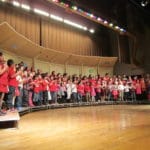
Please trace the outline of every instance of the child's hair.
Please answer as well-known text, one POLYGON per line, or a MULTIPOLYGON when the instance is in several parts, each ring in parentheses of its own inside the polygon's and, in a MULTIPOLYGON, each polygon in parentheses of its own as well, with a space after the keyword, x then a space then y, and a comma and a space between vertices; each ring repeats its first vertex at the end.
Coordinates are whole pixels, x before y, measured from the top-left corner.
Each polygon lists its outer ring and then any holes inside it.
POLYGON ((3 56, 3 54, 4 53, 0 52, 0 56, 3 56))
POLYGON ((15 62, 11 59, 8 59, 7 64, 9 67, 13 65, 14 63, 15 62))

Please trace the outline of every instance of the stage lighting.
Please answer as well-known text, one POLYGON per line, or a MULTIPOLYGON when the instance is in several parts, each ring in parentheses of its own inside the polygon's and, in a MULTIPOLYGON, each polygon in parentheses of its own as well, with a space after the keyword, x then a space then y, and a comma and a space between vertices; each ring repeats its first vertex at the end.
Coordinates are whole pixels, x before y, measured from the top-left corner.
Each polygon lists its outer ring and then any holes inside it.
POLYGON ((16 1, 13 1, 13 5, 17 7, 21 6, 20 5, 20 3, 16 1))
POLYGON ((29 6, 25 4, 21 4, 21 8, 25 9, 26 10, 30 10, 30 6, 29 6))
POLYGON ((101 21, 103 20, 99 17, 98 16, 97 21, 101 21))
POLYGON ((79 9, 75 6, 72 6, 73 11, 74 10, 75 10, 79 9))
POLYGON ((119 29, 119 26, 115 26, 115 29, 119 29))
POLYGON ((56 0, 51 0, 54 2, 58 3, 60 1, 56 0))
POLYGON ((112 27, 113 27, 113 23, 109 23, 109 26, 112 27))
POLYGON ((90 29, 89 32, 91 33, 95 33, 95 30, 94 29, 90 29))
POLYGON ((88 30, 87 27, 83 27, 83 30, 87 31, 88 30))
POLYGON ((34 8, 34 12, 41 15, 48 17, 49 15, 50 14, 46 12, 38 9, 34 8))
POLYGON ((108 24, 108 20, 107 22, 105 19, 104 24, 108 24))
POLYGON ((61 22, 63 21, 63 18, 60 17, 52 14, 51 13, 50 18, 61 22))
POLYGON ((126 30, 122 28, 120 28, 121 33, 122 32, 126 32, 126 30))
POLYGON ((85 27, 79 24, 73 22, 65 19, 64 22, 65 23, 67 24, 75 27, 78 28, 85 30, 87 30, 87 27, 85 27))
POLYGON ((144 7, 148 5, 150 1, 148 0, 144 0, 141 2, 141 6, 144 7))
POLYGON ((92 14, 90 14, 90 17, 93 18, 95 16, 92 14))

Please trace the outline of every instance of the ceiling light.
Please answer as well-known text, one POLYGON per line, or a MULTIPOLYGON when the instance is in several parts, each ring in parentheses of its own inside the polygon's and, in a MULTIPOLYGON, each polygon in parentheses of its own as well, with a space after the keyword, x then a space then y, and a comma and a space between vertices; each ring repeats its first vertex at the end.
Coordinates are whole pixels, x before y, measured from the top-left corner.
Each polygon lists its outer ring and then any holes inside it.
POLYGON ((119 29, 119 26, 115 26, 115 29, 119 29))
POLYGON ((83 27, 84 30, 87 31, 87 27, 83 27))
POLYGON ((21 6, 20 5, 20 3, 16 1, 13 1, 13 5, 17 7, 21 6))
POLYGON ((58 3, 58 0, 51 0, 54 2, 58 3))
POLYGON ((108 24, 108 20, 107 22, 105 19, 104 24, 108 24))
POLYGON ((58 21, 62 22, 63 20, 64 19, 58 16, 56 16, 52 14, 51 13, 50 18, 51 18, 58 21))
POLYGON ((96 31, 94 29, 90 29, 89 31, 90 33, 94 33, 96 31))
POLYGON ((150 1, 148 0, 143 0, 141 3, 142 8, 143 7, 147 6, 150 1))
POLYGON ((65 19, 64 22, 65 23, 72 26, 82 29, 84 29, 86 28, 81 25, 73 22, 65 19))
POLYGON ((113 23, 109 23, 109 26, 112 27, 113 27, 113 23))
POLYGON ((50 14, 46 12, 35 8, 34 11, 36 13, 41 15, 46 16, 48 17, 49 15, 50 14))
POLYGON ((21 8, 28 10, 30 10, 30 6, 26 5, 27 4, 23 4, 22 3, 21 8))
POLYGON ((95 16, 92 14, 90 14, 90 17, 93 18, 95 16))
POLYGON ((73 11, 74 10, 77 10, 78 9, 77 6, 72 6, 73 11))
POLYGON ((102 21, 102 20, 99 16, 97 19, 98 21, 102 21))

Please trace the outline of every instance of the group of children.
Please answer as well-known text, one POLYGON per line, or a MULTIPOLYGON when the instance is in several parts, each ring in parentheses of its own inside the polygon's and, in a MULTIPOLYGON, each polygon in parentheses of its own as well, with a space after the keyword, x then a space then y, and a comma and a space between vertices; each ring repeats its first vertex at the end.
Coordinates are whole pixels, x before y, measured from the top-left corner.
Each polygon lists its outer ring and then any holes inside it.
POLYGON ((23 106, 31 106, 45 105, 53 103, 66 103, 73 102, 71 103, 84 102, 91 102, 107 100, 119 100, 123 101, 131 99, 132 100, 140 100, 150 98, 150 82, 150 77, 148 74, 144 79, 142 76, 138 77, 137 76, 133 77, 127 77, 126 75, 120 76, 116 76, 110 77, 107 72, 102 78, 100 75, 94 76, 89 75, 88 77, 80 75, 79 76, 75 75, 70 76, 65 73, 63 75, 59 73, 57 75, 54 70, 51 74, 47 73, 43 73, 39 70, 35 71, 34 69, 30 69, 22 62, 16 65, 12 59, 9 59, 6 63, 4 59, 3 53, 0 52, 0 115, 4 115, 7 113, 2 110, 2 104, 4 100, 8 111, 14 111, 15 108, 19 109, 23 106))

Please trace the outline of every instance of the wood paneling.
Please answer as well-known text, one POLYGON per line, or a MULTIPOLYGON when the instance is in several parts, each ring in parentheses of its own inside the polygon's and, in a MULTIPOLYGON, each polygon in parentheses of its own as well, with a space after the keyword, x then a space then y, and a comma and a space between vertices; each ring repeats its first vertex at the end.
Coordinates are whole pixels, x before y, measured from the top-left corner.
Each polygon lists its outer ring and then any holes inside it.
POLYGON ((67 67, 66 72, 70 75, 74 75, 74 74, 78 75, 81 74, 81 66, 69 65, 67 65, 67 67))
POLYGON ((50 64, 50 72, 55 71, 57 73, 61 73, 61 74, 65 73, 65 65, 57 64, 50 64))
POLYGON ((42 20, 42 45, 45 47, 53 49, 63 51, 61 52, 66 52, 75 54, 93 56, 95 55, 99 56, 101 52, 100 51, 99 44, 97 41, 97 43, 92 39, 91 35, 86 33, 83 31, 74 30, 72 27, 67 27, 64 25, 57 24, 54 22, 50 21, 42 20))
POLYGON ((30 40, 38 44, 40 44, 40 37, 42 40, 42 46, 56 50, 63 51, 61 52, 66 52, 80 55, 95 56, 100 56, 101 52, 100 44, 97 40, 97 42, 93 39, 91 34, 88 34, 88 32, 81 31, 68 26, 63 24, 64 23, 57 23, 56 21, 48 20, 44 20, 42 17, 41 30, 41 35, 40 32, 40 18, 37 16, 32 14, 26 13, 11 7, 6 7, 0 6, 0 22, 4 22, 5 21, 9 23, 15 30, 26 37, 30 40))
POLYGON ((12 9, 14 8, 0 7, 0 22, 4 22, 5 21, 9 23, 15 30, 29 39, 34 42, 38 44, 39 44, 40 35, 39 32, 39 21, 38 17, 30 15, 31 14, 26 14, 22 12, 12 9))

